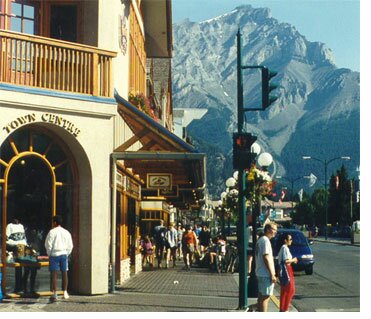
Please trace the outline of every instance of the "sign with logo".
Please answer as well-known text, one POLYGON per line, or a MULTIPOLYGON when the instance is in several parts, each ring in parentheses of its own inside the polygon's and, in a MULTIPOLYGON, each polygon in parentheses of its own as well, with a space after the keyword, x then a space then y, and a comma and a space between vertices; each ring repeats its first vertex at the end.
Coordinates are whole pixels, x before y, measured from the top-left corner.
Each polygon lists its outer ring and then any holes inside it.
POLYGON ((152 189, 172 189, 172 174, 156 173, 148 173, 147 176, 147 188, 152 189))

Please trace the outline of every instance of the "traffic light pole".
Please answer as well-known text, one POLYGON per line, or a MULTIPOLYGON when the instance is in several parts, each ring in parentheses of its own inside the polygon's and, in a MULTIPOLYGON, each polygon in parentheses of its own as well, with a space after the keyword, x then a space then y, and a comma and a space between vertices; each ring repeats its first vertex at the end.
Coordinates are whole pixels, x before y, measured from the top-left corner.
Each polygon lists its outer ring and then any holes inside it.
MULTIPOLYGON (((247 227, 246 218, 246 208, 244 192, 245 188, 245 178, 246 180, 245 170, 241 167, 238 168, 238 189, 239 187, 238 203, 239 221, 238 226, 237 239, 239 247, 238 251, 239 255, 239 308, 244 310, 248 308, 247 291, 247 238, 246 225, 247 227)), ((237 37, 237 101, 238 121, 237 126, 239 135, 242 131, 244 121, 243 100, 243 84, 242 79, 241 56, 241 35, 240 30, 238 30, 237 37)))
MULTIPOLYGON (((243 134, 250 136, 245 136, 252 144, 256 137, 248 133, 243 133, 244 113, 248 111, 263 111, 272 103, 278 98, 269 96, 269 92, 278 87, 268 81, 278 73, 272 72, 265 66, 242 66, 241 41, 241 32, 238 28, 237 37, 237 124, 238 134, 241 139, 243 134), (243 84, 242 69, 261 69, 262 75, 262 108, 244 108, 243 93, 243 84)), ((251 149, 249 147, 249 160, 241 164, 237 158, 234 158, 234 164, 238 163, 237 167, 239 175, 238 182, 239 193, 238 200, 238 213, 239 219, 237 236, 239 247, 239 309, 244 310, 248 308, 248 289, 250 296, 255 297, 257 288, 254 267, 251 271, 249 279, 249 286, 248 288, 247 257, 248 241, 247 236, 246 203, 245 193, 246 185, 246 174, 245 169, 250 167, 256 155, 251 153, 251 149)), ((252 254, 255 255, 256 231, 256 219, 259 207, 252 207, 253 227, 253 241, 252 254)), ((235 142, 235 134, 234 136, 234 148, 238 147, 235 142)), ((236 150, 234 157, 239 153, 236 150)))

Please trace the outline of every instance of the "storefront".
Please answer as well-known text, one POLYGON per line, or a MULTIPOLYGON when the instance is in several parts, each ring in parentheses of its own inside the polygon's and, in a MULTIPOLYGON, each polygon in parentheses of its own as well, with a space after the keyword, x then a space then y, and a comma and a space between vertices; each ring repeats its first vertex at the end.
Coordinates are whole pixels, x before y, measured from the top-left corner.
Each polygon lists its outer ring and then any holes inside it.
MULTIPOLYGON (((130 234, 130 209, 125 210, 125 204, 118 205, 119 199, 123 195, 119 192, 120 186, 120 164, 129 169, 138 177, 137 184, 141 179, 141 202, 139 207, 135 206, 135 219, 137 242, 135 242, 136 248, 131 247, 131 268, 139 269, 140 256, 137 249, 140 235, 152 234, 154 227, 163 219, 166 226, 170 220, 170 206, 187 205, 200 205, 204 195, 206 179, 206 155, 198 152, 191 146, 145 114, 116 93, 115 97, 118 104, 118 112, 134 134, 134 136, 115 149, 111 156, 113 162, 112 169, 113 188, 111 193, 116 194, 111 201, 117 205, 112 204, 112 219, 122 226, 123 232, 111 232, 111 262, 117 270, 120 266, 121 272, 115 271, 115 278, 110 282, 122 282, 127 279, 126 271, 123 275, 122 270, 129 266, 125 264, 125 252, 130 248, 129 239, 125 242, 125 233, 130 234), (129 149, 138 141, 142 146, 135 152, 129 149), (126 216, 121 214, 127 212, 126 216), (132 256, 136 256, 135 261, 132 256)), ((116 289, 112 286, 112 290, 116 289)))
POLYGON ((140 235, 144 237, 146 234, 153 238, 153 230, 155 226, 159 225, 160 220, 163 220, 165 225, 168 225, 170 220, 170 206, 167 201, 165 197, 155 197, 151 198, 149 197, 141 202, 140 219, 140 235))
POLYGON ((139 240, 140 236, 139 231, 139 218, 140 210, 141 188, 143 181, 139 179, 139 177, 132 174, 131 170, 127 169, 119 163, 117 163, 117 175, 116 206, 116 238, 118 243, 118 247, 116 250, 116 260, 117 260, 115 272, 116 283, 122 284, 125 280, 129 279, 131 274, 136 274, 142 270, 141 257, 139 249, 139 240))
MULTIPOLYGON (((74 243, 78 240, 76 227, 78 224, 77 215, 72 213, 76 210, 76 190, 77 177, 76 164, 72 155, 63 141, 43 127, 35 125, 27 125, 10 134, 1 146, 1 164, 0 172, 1 178, 2 218, 1 222, 2 238, 6 238, 6 225, 13 223, 15 219, 25 226, 27 242, 31 244, 39 256, 39 261, 36 265, 30 264, 33 269, 38 269, 35 283, 29 282, 26 290, 49 291, 48 265, 44 243, 46 236, 52 225, 52 217, 58 212, 63 218, 65 227, 74 235, 74 243)), ((15 268, 14 272, 18 273, 25 265, 14 261, 13 254, 6 246, 6 241, 2 241, 2 260, 7 260, 3 268, 4 286, 8 283, 14 292, 23 291, 27 282, 20 283, 19 278, 15 278, 11 269, 15 268), (5 255, 8 250, 10 255, 5 255)), ((72 264, 72 269, 77 268, 72 264)), ((74 273, 70 272, 71 278, 74 273)))
POLYGON ((31 93, 2 91, 2 96, 17 103, 1 104, 2 116, 0 122, 0 188, 1 270, 3 274, 2 287, 3 293, 15 297, 25 295, 24 290, 29 292, 33 290, 40 295, 50 295, 50 277, 44 244, 45 238, 52 226, 52 217, 57 214, 62 216, 64 221, 63 226, 71 232, 74 245, 69 267, 69 288, 72 292, 91 294, 108 292, 107 280, 103 281, 98 278, 108 278, 110 215, 109 173, 110 169, 109 156, 112 149, 112 135, 104 132, 112 132, 112 118, 115 113, 116 104, 109 98, 102 104, 88 99, 84 101, 68 100, 51 95, 33 95, 30 89, 31 93), (7 243, 6 228, 16 219, 24 226, 27 243, 37 252, 38 261, 32 264, 14 259, 7 243), (89 117, 86 111, 99 105, 100 114, 89 117), (97 126, 103 131, 96 130, 97 126), (64 104, 69 106, 63 109, 64 104))

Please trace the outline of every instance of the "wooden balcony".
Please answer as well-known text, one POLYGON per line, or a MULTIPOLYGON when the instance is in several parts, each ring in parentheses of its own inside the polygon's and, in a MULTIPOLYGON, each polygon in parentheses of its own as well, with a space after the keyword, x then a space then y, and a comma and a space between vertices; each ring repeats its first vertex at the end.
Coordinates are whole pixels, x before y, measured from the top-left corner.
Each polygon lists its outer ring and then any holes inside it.
POLYGON ((86 45, 68 42, 26 34, 0 30, 0 82, 46 89, 49 89, 82 94, 88 94, 96 96, 110 97, 113 95, 112 78, 112 58, 116 56, 115 52, 100 49, 86 45))

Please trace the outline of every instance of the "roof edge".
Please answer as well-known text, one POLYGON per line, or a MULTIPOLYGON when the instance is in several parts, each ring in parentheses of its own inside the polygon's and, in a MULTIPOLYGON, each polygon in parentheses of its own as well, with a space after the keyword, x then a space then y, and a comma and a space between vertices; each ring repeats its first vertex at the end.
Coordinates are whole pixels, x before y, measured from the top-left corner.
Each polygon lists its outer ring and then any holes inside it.
POLYGON ((165 135, 176 143, 183 147, 187 152, 195 153, 199 153, 195 148, 170 131, 160 124, 147 115, 129 102, 121 96, 119 94, 115 88, 114 92, 114 96, 117 102, 123 105, 129 109, 138 116, 145 120, 146 121, 160 132, 165 135))

